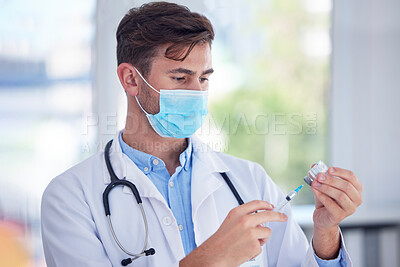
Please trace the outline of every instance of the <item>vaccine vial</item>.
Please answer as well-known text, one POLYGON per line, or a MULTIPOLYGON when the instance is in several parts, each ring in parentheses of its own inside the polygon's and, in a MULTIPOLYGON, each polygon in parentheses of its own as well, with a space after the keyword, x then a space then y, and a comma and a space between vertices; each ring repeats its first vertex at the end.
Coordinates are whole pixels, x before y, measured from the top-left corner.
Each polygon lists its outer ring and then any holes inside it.
POLYGON ((312 183, 317 177, 318 173, 324 172, 322 173, 327 173, 328 169, 328 167, 324 162, 320 161, 314 165, 309 171, 307 176, 304 177, 304 180, 310 187, 312 183))

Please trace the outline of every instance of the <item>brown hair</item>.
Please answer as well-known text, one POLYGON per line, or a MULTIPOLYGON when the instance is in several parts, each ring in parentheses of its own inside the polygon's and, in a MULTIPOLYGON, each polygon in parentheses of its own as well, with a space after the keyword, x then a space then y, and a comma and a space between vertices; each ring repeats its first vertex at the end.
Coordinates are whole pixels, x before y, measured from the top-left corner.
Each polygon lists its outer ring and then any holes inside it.
POLYGON ((204 16, 195 12, 191 12, 187 7, 173 3, 163 2, 153 2, 142 5, 140 8, 133 8, 124 16, 119 25, 116 33, 117 43, 117 57, 118 65, 125 62, 134 65, 144 76, 148 75, 151 69, 152 58, 156 56, 157 50, 161 45, 170 44, 165 52, 165 57, 172 60, 183 61, 189 54, 195 45, 206 42, 211 45, 214 35, 214 31, 211 22, 204 16))

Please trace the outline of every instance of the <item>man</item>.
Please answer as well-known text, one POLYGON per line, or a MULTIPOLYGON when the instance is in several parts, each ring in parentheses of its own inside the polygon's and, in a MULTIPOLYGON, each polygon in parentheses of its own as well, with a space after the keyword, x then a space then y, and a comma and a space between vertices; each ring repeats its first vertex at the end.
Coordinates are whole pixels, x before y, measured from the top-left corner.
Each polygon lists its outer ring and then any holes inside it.
POLYGON ((310 246, 298 225, 294 222, 289 204, 280 212, 273 210, 273 205, 284 199, 284 195, 258 164, 213 151, 192 135, 200 126, 207 112, 208 77, 212 74, 211 45, 214 35, 212 26, 208 19, 180 5, 156 1, 131 10, 122 20, 117 30, 118 76, 127 96, 128 112, 125 129, 116 136, 107 148, 55 178, 46 189, 42 202, 42 226, 44 250, 48 266, 119 266, 131 263, 136 266, 350 266, 351 262, 344 246, 338 224, 346 217, 352 214, 361 203, 362 184, 351 171, 335 167, 329 169, 329 174, 320 174, 312 186, 316 201, 314 216, 314 235, 310 246), (128 182, 135 184, 141 199, 134 195, 128 182), (142 219, 142 207, 147 219, 142 219), (102 193, 112 188, 108 195, 102 193), (109 156, 109 164, 104 161, 109 156))

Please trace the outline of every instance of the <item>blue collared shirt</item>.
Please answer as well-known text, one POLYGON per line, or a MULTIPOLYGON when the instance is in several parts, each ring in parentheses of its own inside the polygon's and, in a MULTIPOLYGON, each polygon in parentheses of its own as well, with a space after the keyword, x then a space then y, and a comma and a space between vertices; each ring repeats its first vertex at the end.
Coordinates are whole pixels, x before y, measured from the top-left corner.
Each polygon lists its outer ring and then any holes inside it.
POLYGON ((325 260, 321 259, 317 256, 316 256, 314 252, 314 255, 317 262, 320 267, 346 267, 347 265, 344 259, 345 259, 343 253, 343 249, 341 249, 339 254, 337 258, 330 260, 325 260))
MULTIPOLYGON (((180 154, 179 159, 181 165, 175 169, 175 173, 171 176, 162 160, 156 157, 133 148, 129 146, 122 140, 122 131, 119 136, 122 152, 128 156, 147 177, 151 180, 162 195, 175 216, 179 228, 184 249, 186 255, 196 248, 193 222, 192 219, 191 192, 192 153, 192 142, 190 138, 188 146, 185 151, 180 154)), ((319 266, 326 267, 345 267, 346 263, 342 262, 344 258, 342 249, 338 257, 332 260, 323 260, 314 255, 319 266)))
POLYGON ((186 255, 196 248, 194 229, 192 218, 191 193, 192 152, 192 144, 190 138, 187 149, 179 155, 179 160, 181 165, 176 168, 175 172, 171 177, 163 161, 156 157, 133 148, 129 146, 122 140, 122 131, 119 136, 122 152, 128 156, 137 166, 154 184, 166 201, 174 216, 177 222, 181 237, 184 249, 186 255))

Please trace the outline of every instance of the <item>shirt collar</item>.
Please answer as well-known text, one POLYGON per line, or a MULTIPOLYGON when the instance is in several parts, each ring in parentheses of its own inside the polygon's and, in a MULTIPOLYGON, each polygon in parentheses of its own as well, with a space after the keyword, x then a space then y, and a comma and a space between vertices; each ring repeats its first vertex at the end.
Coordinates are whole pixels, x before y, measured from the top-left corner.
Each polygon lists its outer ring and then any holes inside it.
MULTIPOLYGON (((141 170, 146 174, 150 172, 154 169, 157 169, 161 167, 165 167, 165 163, 159 158, 141 151, 133 148, 126 144, 122 138, 123 130, 119 134, 118 139, 121 146, 122 152, 128 156, 138 167, 141 170)), ((184 152, 180 153, 179 160, 181 165, 186 171, 190 168, 191 164, 192 152, 193 151, 191 138, 188 138, 188 145, 184 152)))
POLYGON ((192 146, 192 141, 190 136, 188 139, 188 145, 184 152, 180 154, 180 160, 181 166, 183 166, 184 167, 186 171, 190 168, 191 164, 192 152, 193 151, 192 146))

